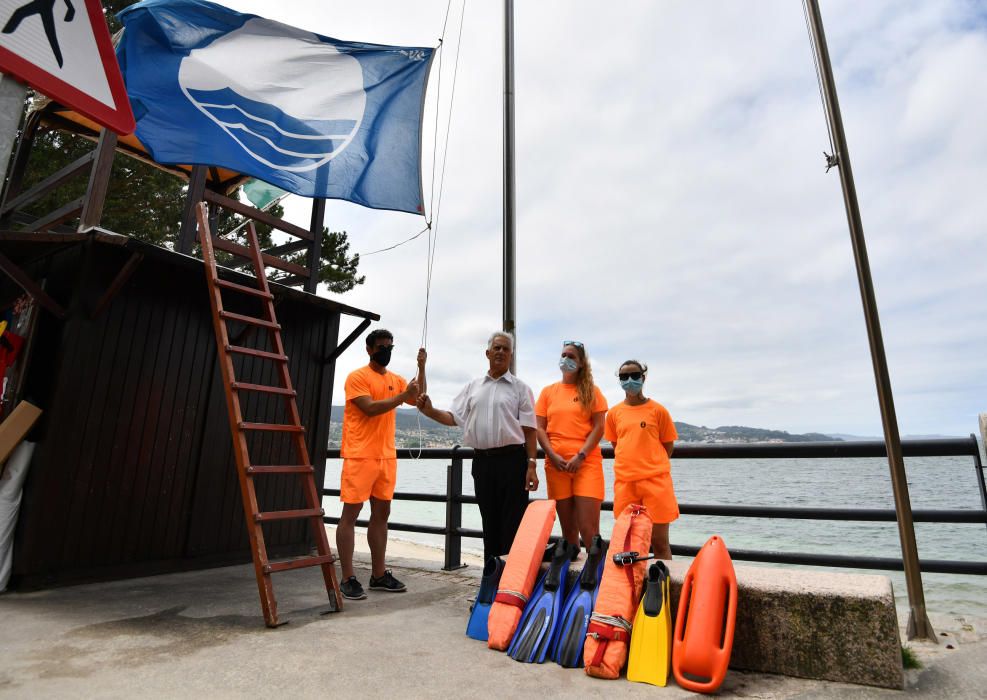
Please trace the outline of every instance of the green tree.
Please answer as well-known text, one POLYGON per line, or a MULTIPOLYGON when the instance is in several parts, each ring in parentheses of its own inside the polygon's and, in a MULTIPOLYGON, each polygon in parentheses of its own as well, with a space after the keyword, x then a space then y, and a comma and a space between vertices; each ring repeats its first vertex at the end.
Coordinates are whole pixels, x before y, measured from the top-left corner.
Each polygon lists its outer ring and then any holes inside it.
MULTIPOLYGON (((177 239, 188 186, 183 179, 141 160, 116 154, 100 227, 165 247, 173 247, 177 239)), ((70 132, 42 126, 36 133, 22 186, 26 190, 93 149, 92 141, 70 132)), ((343 293, 364 282, 366 277, 357 275, 359 256, 350 254, 346 231, 331 232, 324 228, 322 234, 320 279, 333 293, 343 293)), ((39 217, 86 193, 86 177, 77 177, 33 204, 26 212, 39 217)), ((103 5, 110 31, 115 34, 123 27, 115 15, 137 0, 104 0, 103 5)), ((216 227, 217 232, 228 232, 235 228, 243 219, 221 208, 216 227)), ((272 228, 258 224, 256 228, 262 248, 273 245, 272 228)), ((306 251, 284 257, 291 262, 307 266, 306 251)), ((29 91, 28 109, 42 106, 44 98, 29 91)), ((284 209, 278 203, 267 211, 276 218, 283 217, 284 209)), ((217 256, 222 264, 233 264, 232 256, 219 252, 217 256)), ((235 237, 242 243, 246 242, 246 227, 235 237)), ((238 198, 238 189, 229 195, 238 198)))

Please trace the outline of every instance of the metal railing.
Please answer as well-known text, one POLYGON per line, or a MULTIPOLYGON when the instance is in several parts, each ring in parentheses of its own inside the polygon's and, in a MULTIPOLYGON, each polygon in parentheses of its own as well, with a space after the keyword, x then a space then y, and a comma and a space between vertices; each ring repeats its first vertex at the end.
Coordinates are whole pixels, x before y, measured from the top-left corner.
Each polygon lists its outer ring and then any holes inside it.
MULTIPOLYGON (((444 570, 461 568, 461 538, 482 538, 482 531, 462 527, 462 505, 478 503, 476 498, 463 494, 463 462, 473 457, 472 448, 448 448, 398 449, 398 459, 447 460, 446 494, 396 492, 393 500, 444 503, 446 507, 444 526, 389 522, 389 530, 438 535, 444 536, 444 570)), ((837 459, 871 457, 887 457, 883 441, 737 444, 676 444, 674 460, 707 459, 769 459, 820 458, 837 459)), ((975 438, 902 440, 904 457, 938 457, 971 456, 981 501, 981 509, 913 509, 913 519, 917 522, 942 523, 977 523, 987 525, 987 491, 979 449, 975 438)), ((896 512, 891 509, 783 507, 748 505, 720 505, 680 503, 681 514, 728 517, 827 520, 831 521, 896 522, 896 512)), ((879 570, 903 570, 902 560, 898 558, 731 549, 731 557, 735 560, 879 570)), ((922 559, 920 563, 922 572, 987 575, 987 561, 967 561, 922 559)), ((700 547, 672 545, 673 555, 694 556, 700 547)), ((329 449, 328 459, 340 459, 340 449, 329 449)), ((613 447, 602 447, 604 458, 613 458, 613 447)), ((339 496, 339 489, 322 490, 324 496, 339 496)), ((326 516, 325 523, 336 524, 340 518, 326 516)), ((602 509, 612 511, 612 502, 604 501, 602 509)), ((357 525, 367 527, 367 520, 358 520, 357 525)))

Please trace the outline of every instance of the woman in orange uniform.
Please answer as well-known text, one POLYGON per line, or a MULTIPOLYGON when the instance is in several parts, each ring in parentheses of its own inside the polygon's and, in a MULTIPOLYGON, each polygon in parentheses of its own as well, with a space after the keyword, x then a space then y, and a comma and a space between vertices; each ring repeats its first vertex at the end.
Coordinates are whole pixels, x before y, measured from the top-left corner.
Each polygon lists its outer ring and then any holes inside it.
POLYGON ((605 420, 605 437, 615 448, 614 475, 614 513, 620 513, 630 503, 644 504, 652 521, 652 549, 658 558, 670 560, 669 523, 678 518, 679 510, 673 487, 670 471, 670 458, 678 435, 667 408, 642 394, 648 366, 636 360, 630 360, 620 365, 618 377, 625 392, 625 400, 611 409, 605 420))
POLYGON ((592 373, 583 344, 577 341, 564 341, 559 366, 562 372, 562 381, 543 388, 535 407, 538 440, 546 454, 545 467, 548 498, 557 500, 556 507, 564 539, 578 547, 580 535, 588 548, 599 529, 600 507, 605 494, 601 452, 599 442, 603 434, 607 402, 593 382, 592 373))

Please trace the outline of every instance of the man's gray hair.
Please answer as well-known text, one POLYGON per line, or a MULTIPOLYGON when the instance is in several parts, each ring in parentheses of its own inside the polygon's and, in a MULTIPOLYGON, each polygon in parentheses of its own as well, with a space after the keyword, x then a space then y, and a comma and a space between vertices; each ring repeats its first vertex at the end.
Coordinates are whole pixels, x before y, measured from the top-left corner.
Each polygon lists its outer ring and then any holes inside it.
POLYGON ((487 346, 488 350, 491 349, 495 339, 502 338, 507 339, 513 352, 514 344, 514 338, 512 334, 506 331, 499 330, 493 332, 489 337, 487 346))

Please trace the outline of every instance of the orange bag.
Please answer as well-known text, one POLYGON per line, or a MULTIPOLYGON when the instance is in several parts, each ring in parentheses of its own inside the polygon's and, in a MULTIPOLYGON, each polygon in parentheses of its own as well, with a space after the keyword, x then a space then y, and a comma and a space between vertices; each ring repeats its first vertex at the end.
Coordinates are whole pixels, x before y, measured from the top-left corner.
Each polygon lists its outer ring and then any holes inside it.
POLYGON ((618 679, 627 659, 631 628, 641 596, 648 563, 644 561, 622 566, 613 562, 613 555, 620 552, 635 551, 646 557, 650 549, 652 524, 645 506, 631 504, 627 506, 615 522, 597 598, 587 629, 587 636, 584 646, 585 671, 588 675, 606 679, 618 679))
POLYGON ((532 591, 555 520, 555 500, 535 500, 528 505, 510 550, 494 601, 488 613, 488 648, 504 651, 508 647, 513 637, 524 607, 532 591))
POLYGON ((684 689, 699 693, 713 693, 719 688, 725 678, 730 659, 735 628, 737 601, 737 583, 732 561, 722 539, 714 535, 707 541, 694 560, 683 580, 673 639, 672 666, 677 683, 684 689))

